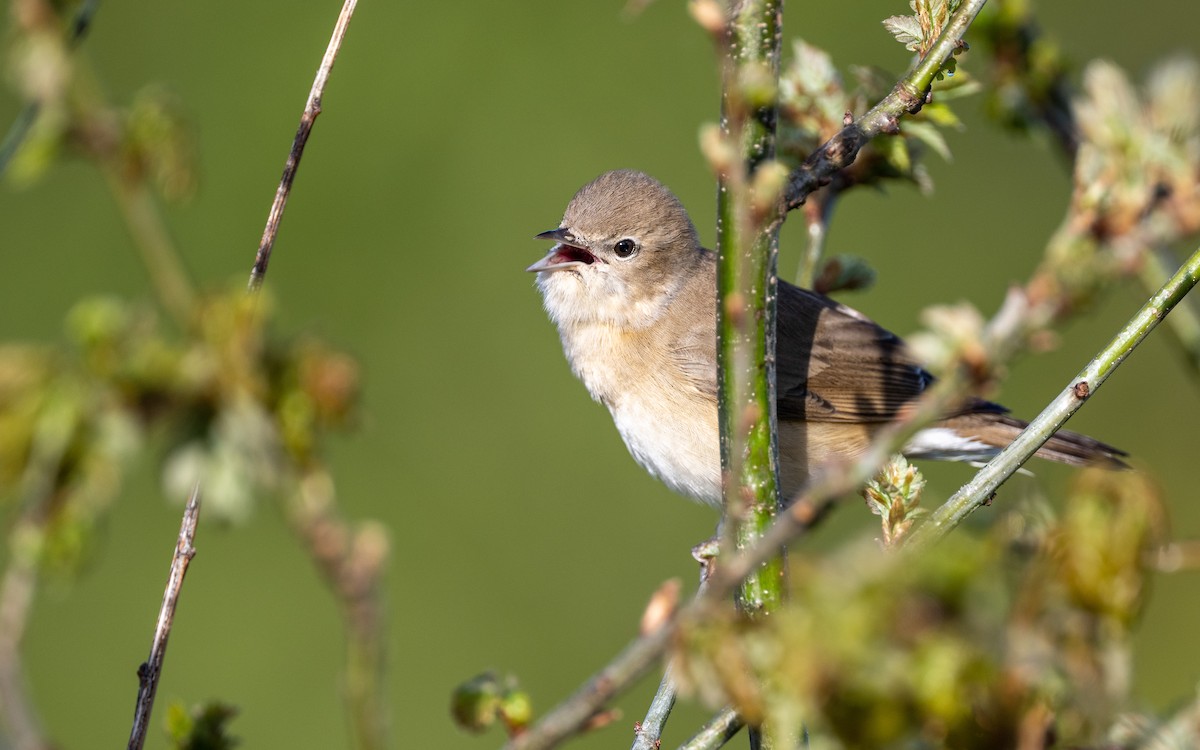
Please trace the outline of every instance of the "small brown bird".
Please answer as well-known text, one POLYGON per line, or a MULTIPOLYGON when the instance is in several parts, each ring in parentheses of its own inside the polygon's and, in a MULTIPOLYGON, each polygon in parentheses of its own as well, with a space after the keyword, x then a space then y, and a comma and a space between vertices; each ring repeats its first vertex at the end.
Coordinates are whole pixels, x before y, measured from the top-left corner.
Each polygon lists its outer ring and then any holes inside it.
MULTIPOLYGON (((666 187, 640 171, 608 171, 580 189, 568 205, 559 228, 536 235, 558 244, 532 267, 548 313, 557 326, 569 364, 594 398, 609 408, 621 436, 636 462, 677 492, 715 506, 721 503, 716 351, 716 263, 714 254, 703 247, 683 205, 666 187)), ((851 309, 822 295, 779 281, 777 327, 777 409, 782 492, 787 498, 801 490, 813 468, 832 459, 852 459, 864 452, 876 432, 898 417, 933 381, 898 337, 851 309)), ((978 462, 991 458, 1027 425, 996 404, 975 398, 937 424, 917 433, 903 451, 909 457, 978 462)), ((1065 464, 1121 466, 1122 451, 1080 434, 1059 431, 1036 455, 1065 464)))

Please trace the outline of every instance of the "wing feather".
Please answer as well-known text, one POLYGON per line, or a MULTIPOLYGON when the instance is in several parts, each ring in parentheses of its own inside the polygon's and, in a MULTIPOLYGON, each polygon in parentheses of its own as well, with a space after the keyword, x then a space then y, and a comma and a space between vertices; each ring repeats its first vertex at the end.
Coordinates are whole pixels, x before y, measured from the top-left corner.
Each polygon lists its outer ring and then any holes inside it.
POLYGON ((904 406, 919 396, 933 381, 933 377, 918 364, 899 337, 884 329, 856 311, 819 294, 780 281, 778 312, 779 342, 788 342, 778 347, 778 414, 780 419, 844 422, 885 422, 895 420, 904 406))

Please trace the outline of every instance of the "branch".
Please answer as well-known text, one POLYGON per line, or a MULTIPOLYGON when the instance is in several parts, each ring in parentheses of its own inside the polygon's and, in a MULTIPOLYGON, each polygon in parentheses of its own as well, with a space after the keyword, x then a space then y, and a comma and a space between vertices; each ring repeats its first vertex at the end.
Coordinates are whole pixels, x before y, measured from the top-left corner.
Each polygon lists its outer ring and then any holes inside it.
MULTIPOLYGON (((769 524, 779 503, 778 456, 775 416, 775 371, 778 226, 774 196, 763 198, 774 164, 777 97, 757 102, 748 89, 769 77, 772 90, 778 90, 783 4, 778 0, 755 0, 731 9, 721 32, 724 72, 722 90, 722 147, 708 149, 719 174, 717 244, 717 341, 718 403, 722 468, 724 477, 724 524, 739 550, 752 543, 769 524)), ((784 567, 782 556, 745 581, 740 600, 750 613, 772 611, 782 602, 784 567)))
MULTIPOLYGON (((51 746, 43 737, 33 708, 25 691, 21 662, 20 645, 23 638, 36 588, 37 576, 35 555, 19 554, 10 549, 11 557, 0 586, 0 713, 8 740, 15 750, 43 750, 51 746)), ((29 520, 23 519, 14 529, 9 539, 17 539, 27 535, 29 520)))
POLYGON ((318 70, 312 86, 274 199, 252 269, 248 286, 249 292, 256 292, 262 285, 283 214, 304 148, 316 118, 320 114, 324 89, 355 9, 357 0, 346 0, 336 22, 332 36, 318 70))
MULTIPOLYGON (((1177 350, 1194 373, 1200 373, 1200 315, 1193 305, 1183 304, 1174 310, 1168 321, 1168 329, 1177 345, 1177 350)), ((1178 261, 1170 258, 1170 253, 1164 248, 1148 248, 1143 255, 1139 277, 1147 292, 1160 285, 1170 272, 1169 261, 1171 265, 1178 261)))
POLYGON ((823 254, 828 234, 830 221, 839 194, 830 190, 819 194, 816 198, 806 203, 803 214, 806 227, 806 245, 797 275, 795 284, 806 289, 816 289, 815 282, 818 265, 823 254))
POLYGON ((941 539, 975 509, 985 504, 999 486, 1039 449, 1099 388, 1113 372, 1195 285, 1200 277, 1200 248, 1190 258, 1142 308, 1114 338, 1029 425, 1018 437, 937 510, 912 534, 911 543, 917 547, 941 539))
POLYGON ((677 692, 669 666, 665 671, 663 678, 644 719, 638 725, 635 732, 635 738, 631 750, 656 750, 661 744, 661 738, 664 727, 676 702, 677 692))
POLYGON ((137 670, 140 684, 136 702, 134 719, 128 746, 128 750, 140 750, 144 744, 159 680, 161 676, 164 657, 178 599, 189 564, 195 553, 194 542, 199 513, 200 488, 197 482, 186 505, 165 591, 156 626, 149 657, 137 670))
POLYGON ((27 695, 22 670, 20 649, 37 586, 38 567, 42 560, 49 509, 57 496, 57 478, 62 476, 64 459, 72 444, 73 431, 68 410, 52 408, 38 418, 21 478, 18 505, 23 510, 10 531, 7 567, 0 585, 0 716, 15 750, 44 750, 51 745, 43 736, 35 711, 27 695))
POLYGON ((791 211, 803 204, 808 196, 828 182, 835 173, 853 163, 859 152, 871 139, 882 133, 898 132, 900 116, 917 112, 923 106, 933 81, 947 59, 963 45, 962 38, 987 0, 965 0, 949 22, 940 38, 912 71, 897 83, 889 94, 854 123, 844 128, 806 159, 804 163, 790 174, 783 198, 783 212, 791 211))
POLYGON ((347 662, 344 694, 354 746, 363 750, 382 750, 388 747, 388 713, 384 687, 385 645, 384 610, 382 602, 382 577, 390 550, 386 533, 378 523, 367 523, 353 528, 337 515, 332 480, 323 471, 314 469, 304 476, 286 501, 284 508, 293 531, 334 595, 345 618, 347 633, 347 662))
MULTIPOLYGON (((772 521, 780 505, 778 433, 776 414, 776 320, 778 239, 782 213, 777 209, 782 170, 775 162, 783 12, 783 0, 744 0, 728 3, 723 35, 722 128, 723 147, 715 155, 728 154, 713 161, 719 176, 717 216, 717 361, 720 446, 723 481, 722 554, 752 546, 772 521)), ((738 593, 739 608, 753 618, 780 609, 785 595, 785 550, 780 548, 777 555, 745 577, 738 593)), ((769 734, 766 742, 752 729, 750 745, 754 750, 770 747, 769 734)))
POLYGON ((679 748, 679 750, 715 750, 722 747, 740 731, 744 724, 740 717, 732 708, 726 708, 709 721, 694 737, 679 748))
POLYGON ((677 616, 652 632, 633 641, 605 667, 591 678, 571 696, 548 713, 526 732, 510 739, 503 750, 539 750, 554 747, 563 740, 580 732, 594 715, 613 698, 622 692, 650 669, 664 652, 678 621, 677 616))
POLYGON ((180 256, 171 239, 162 215, 143 181, 130 179, 112 153, 101 155, 101 167, 116 200, 123 219, 133 239, 159 301, 181 327, 186 329, 195 311, 195 291, 182 265, 180 256))

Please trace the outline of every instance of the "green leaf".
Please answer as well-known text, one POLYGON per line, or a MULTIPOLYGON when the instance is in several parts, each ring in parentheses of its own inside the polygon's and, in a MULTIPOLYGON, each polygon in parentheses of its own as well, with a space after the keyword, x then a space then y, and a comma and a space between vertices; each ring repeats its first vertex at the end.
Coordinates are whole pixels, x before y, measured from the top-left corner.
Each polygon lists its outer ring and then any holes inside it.
POLYGON ((906 135, 929 147, 947 161, 951 161, 952 157, 949 147, 942 134, 933 124, 927 122, 913 121, 906 121, 902 129, 906 135))
POLYGON ((933 125, 944 128, 962 129, 963 125, 957 116, 946 104, 935 101, 925 105, 920 112, 921 119, 933 125))
POLYGON ((170 705, 166 719, 166 729, 172 750, 230 750, 239 744, 239 740, 228 733, 228 725, 238 712, 235 707, 216 701, 196 706, 189 711, 179 701, 170 705))
POLYGON ((917 51, 924 40, 922 30, 917 18, 910 16, 892 16, 883 20, 883 24, 896 40, 902 44, 910 51, 917 51))
POLYGON ((878 138, 874 141, 873 145, 880 153, 888 165, 898 173, 906 175, 910 173, 912 166, 912 161, 907 142, 904 138, 892 136, 890 137, 878 138))

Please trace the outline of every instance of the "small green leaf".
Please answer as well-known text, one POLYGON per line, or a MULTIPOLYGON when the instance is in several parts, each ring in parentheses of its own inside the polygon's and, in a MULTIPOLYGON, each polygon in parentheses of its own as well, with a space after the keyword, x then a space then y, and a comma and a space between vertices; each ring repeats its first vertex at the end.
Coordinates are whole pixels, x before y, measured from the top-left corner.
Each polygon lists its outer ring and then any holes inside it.
POLYGON ((876 139, 873 145, 877 148, 887 164, 899 174, 909 174, 912 168, 912 159, 906 140, 901 137, 892 136, 876 139))
POLYGON ((943 102, 976 94, 983 90, 983 86, 979 81, 974 79, 966 72, 958 72, 955 76, 942 79, 933 88, 935 101, 943 102))
POLYGON ((924 106, 920 113, 921 119, 939 127, 958 129, 962 129, 962 123, 954 112, 946 105, 936 101, 924 106))
POLYGON ((922 29, 916 17, 910 16, 892 16, 883 20, 883 24, 896 40, 902 44, 910 51, 917 51, 924 40, 922 29))
POLYGON ((910 137, 929 147, 947 161, 951 161, 952 157, 949 147, 942 133, 932 123, 916 121, 907 121, 903 127, 904 133, 910 137))
POLYGON ((235 707, 216 701, 193 707, 190 711, 184 708, 183 703, 176 702, 170 706, 166 720, 166 729, 172 750, 230 750, 239 744, 239 740, 228 733, 228 725, 238 712, 235 707))

